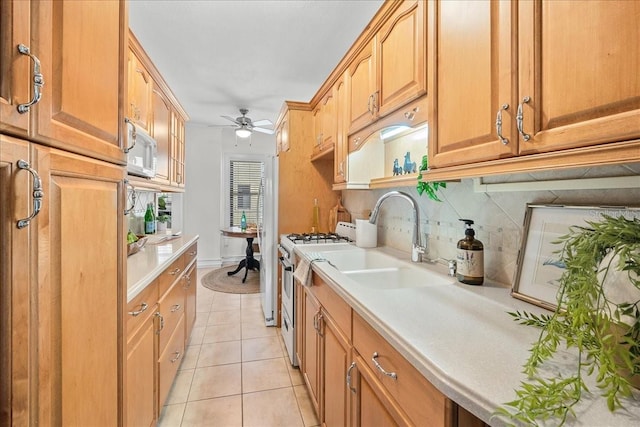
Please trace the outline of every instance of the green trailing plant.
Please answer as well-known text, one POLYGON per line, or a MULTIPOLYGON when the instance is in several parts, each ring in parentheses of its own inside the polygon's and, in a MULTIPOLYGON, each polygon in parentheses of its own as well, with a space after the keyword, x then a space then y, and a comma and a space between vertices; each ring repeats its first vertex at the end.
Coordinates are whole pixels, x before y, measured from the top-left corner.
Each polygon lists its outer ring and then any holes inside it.
POLYGON ((424 155, 422 159, 421 165, 419 169, 418 178, 417 191, 419 195, 426 193, 429 198, 435 201, 441 202, 442 200, 436 195, 437 191, 441 188, 446 188, 446 182, 435 182, 423 181, 421 173, 423 171, 428 170, 428 156, 424 155))
MULTIPOLYGON (((633 395, 630 379, 640 379, 640 300, 624 301, 613 301, 603 286, 608 277, 623 275, 625 284, 640 289, 640 219, 615 218, 605 215, 600 222, 587 222, 587 227, 572 226, 567 234, 554 243, 563 245, 558 252, 566 267, 559 281, 556 310, 551 314, 538 315, 520 311, 508 313, 519 323, 541 329, 538 339, 533 345, 523 370, 528 377, 516 391, 516 399, 506 403, 495 414, 522 423, 532 425, 549 420, 558 421, 558 425, 563 425, 569 417, 575 415, 573 408, 581 399, 583 392, 590 392, 584 379, 593 374, 610 411, 624 407, 621 398, 633 395), (544 364, 551 361, 556 353, 564 348, 577 350, 575 370, 566 377, 544 376, 544 364)), ((610 284, 621 286, 618 282, 610 284)))

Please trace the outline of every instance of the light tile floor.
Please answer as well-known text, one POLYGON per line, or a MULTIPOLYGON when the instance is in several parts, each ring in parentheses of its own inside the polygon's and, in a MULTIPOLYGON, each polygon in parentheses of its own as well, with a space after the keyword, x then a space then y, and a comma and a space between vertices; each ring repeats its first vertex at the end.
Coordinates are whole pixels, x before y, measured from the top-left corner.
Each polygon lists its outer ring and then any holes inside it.
MULTIPOLYGON (((279 329, 265 326, 261 307, 260 294, 229 294, 212 291, 199 284, 197 298, 197 315, 195 325, 181 365, 160 417, 158 425, 164 427, 216 426, 225 427, 242 426, 269 427, 306 427, 319 425, 299 370, 290 365, 279 329)), ((198 269, 198 277, 201 278, 212 269, 198 269)))

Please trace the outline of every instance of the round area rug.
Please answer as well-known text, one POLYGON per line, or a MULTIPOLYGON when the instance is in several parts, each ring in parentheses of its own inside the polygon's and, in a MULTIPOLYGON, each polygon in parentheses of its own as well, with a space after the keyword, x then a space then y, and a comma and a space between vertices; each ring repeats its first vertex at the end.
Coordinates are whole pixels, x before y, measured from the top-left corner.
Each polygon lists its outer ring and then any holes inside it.
POLYGON ((240 270, 234 275, 229 276, 227 273, 236 269, 236 264, 217 269, 208 273, 202 277, 201 281, 202 285, 209 289, 220 292, 241 294, 256 293, 260 293, 260 274, 258 270, 249 270, 247 276, 246 283, 241 283, 245 273, 245 269, 240 270))

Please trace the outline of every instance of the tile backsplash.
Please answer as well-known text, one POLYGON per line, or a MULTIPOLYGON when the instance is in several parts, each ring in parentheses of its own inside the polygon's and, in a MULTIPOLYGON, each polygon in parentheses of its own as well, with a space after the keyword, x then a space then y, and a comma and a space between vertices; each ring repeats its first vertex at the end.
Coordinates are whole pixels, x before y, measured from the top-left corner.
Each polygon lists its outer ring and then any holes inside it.
MULTIPOLYGON (((523 236, 523 223, 527 204, 601 205, 640 206, 640 164, 623 165, 493 177, 483 180, 484 183, 494 183, 573 179, 616 176, 628 176, 639 181, 635 188, 596 190, 552 190, 484 192, 475 190, 473 179, 467 179, 450 183, 438 195, 444 202, 436 202, 417 194, 415 187, 396 188, 415 198, 419 206, 421 243, 427 245, 427 258, 454 258, 458 240, 464 237, 464 225, 458 218, 468 218, 473 220, 477 239, 483 242, 485 250, 485 277, 507 287, 511 286, 516 269, 517 258, 523 236)), ((392 247, 406 252, 410 252, 413 226, 413 214, 407 202, 397 197, 386 200, 378 218, 378 245, 392 247)), ((353 218, 366 218, 380 196, 391 189, 375 190, 343 190, 343 204, 351 213, 353 218)))

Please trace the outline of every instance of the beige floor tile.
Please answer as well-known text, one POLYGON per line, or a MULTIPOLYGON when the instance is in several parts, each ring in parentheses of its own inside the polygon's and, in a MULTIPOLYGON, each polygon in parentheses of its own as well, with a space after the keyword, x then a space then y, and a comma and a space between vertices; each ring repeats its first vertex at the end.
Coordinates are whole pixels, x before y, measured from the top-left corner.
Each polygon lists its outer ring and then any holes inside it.
POLYGON ((254 323, 242 323, 241 326, 242 335, 242 339, 246 339, 264 337, 272 337, 277 335, 278 329, 275 327, 266 327, 263 322, 262 324, 254 323))
POLYGON ((195 369, 200 352, 201 346, 199 345, 194 345, 192 346, 187 346, 185 350, 185 355, 178 370, 195 369))
POLYGON ((165 405, 168 405, 182 403, 186 403, 187 401, 194 373, 194 369, 190 369, 186 370, 182 370, 178 372, 175 378, 171 389, 169 393, 165 402, 165 405))
POLYGON ((302 415, 303 420, 305 427, 316 426, 320 424, 317 417, 312 403, 305 385, 301 385, 293 387, 293 388, 297 401, 298 406, 302 415))
POLYGON ((235 341, 241 339, 241 324, 234 324, 212 325, 206 327, 206 328, 203 340, 203 344, 228 341, 235 341))
POLYGON ((198 345, 202 344, 203 339, 205 332, 206 327, 193 327, 191 335, 188 344, 190 346, 198 345))
POLYGON ((242 427, 242 399, 241 395, 224 397, 195 401, 187 403, 181 427, 215 426, 230 427, 242 427))
POLYGON ((241 300, 241 294, 235 294, 231 293, 219 292, 215 291, 214 294, 214 300, 227 302, 232 303, 233 303, 237 302, 241 300))
POLYGON ((201 368, 195 370, 188 399, 189 402, 218 397, 234 395, 241 393, 241 364, 236 364, 224 365, 201 368))
POLYGON ((274 358, 281 358, 283 355, 277 337, 266 337, 264 338, 255 338, 242 340, 242 362, 274 358))
POLYGON ((205 327, 207 324, 210 310, 206 310, 208 311, 204 311, 200 312, 196 311, 196 318, 194 323, 194 327, 205 327))
POLYGON ((291 383, 284 358, 277 359, 269 359, 242 363, 242 375, 243 393, 253 392, 286 387, 291 387, 291 383))
POLYGON ((223 311, 211 312, 208 319, 207 326, 213 325, 230 324, 238 324, 241 322, 240 311, 239 309, 235 310, 229 310, 223 311))
POLYGON ((262 306, 262 301, 260 297, 260 294, 243 294, 241 300, 241 305, 242 309, 255 308, 261 308, 262 306))
POLYGON ((248 427, 279 427, 283 426, 292 427, 304 427, 302 418, 297 406, 295 395, 292 387, 245 394, 243 396, 243 426, 248 427))
POLYGON ((220 298, 216 296, 214 299, 211 307, 211 311, 219 311, 236 310, 241 308, 240 298, 235 298, 231 299, 227 298, 220 298))
POLYGON ((212 300, 208 301, 198 301, 196 304, 196 312, 199 313, 207 313, 211 310, 212 300))
POLYGON ((243 308, 241 312, 241 321, 244 323, 249 323, 260 324, 264 325, 264 314, 261 307, 255 307, 251 308, 243 308))
POLYGON ((229 341, 227 342, 223 342, 207 344, 203 344, 201 348, 197 363, 198 368, 209 366, 237 363, 241 362, 241 341, 229 341))
POLYGON ((288 355, 285 359, 287 363, 288 372, 290 377, 291 382, 293 386, 302 385, 304 385, 304 378, 299 368, 292 366, 288 357, 288 355))
POLYGON ((183 414, 186 406, 185 403, 170 405, 163 407, 158 421, 157 427, 173 427, 180 426, 183 416, 183 414))

